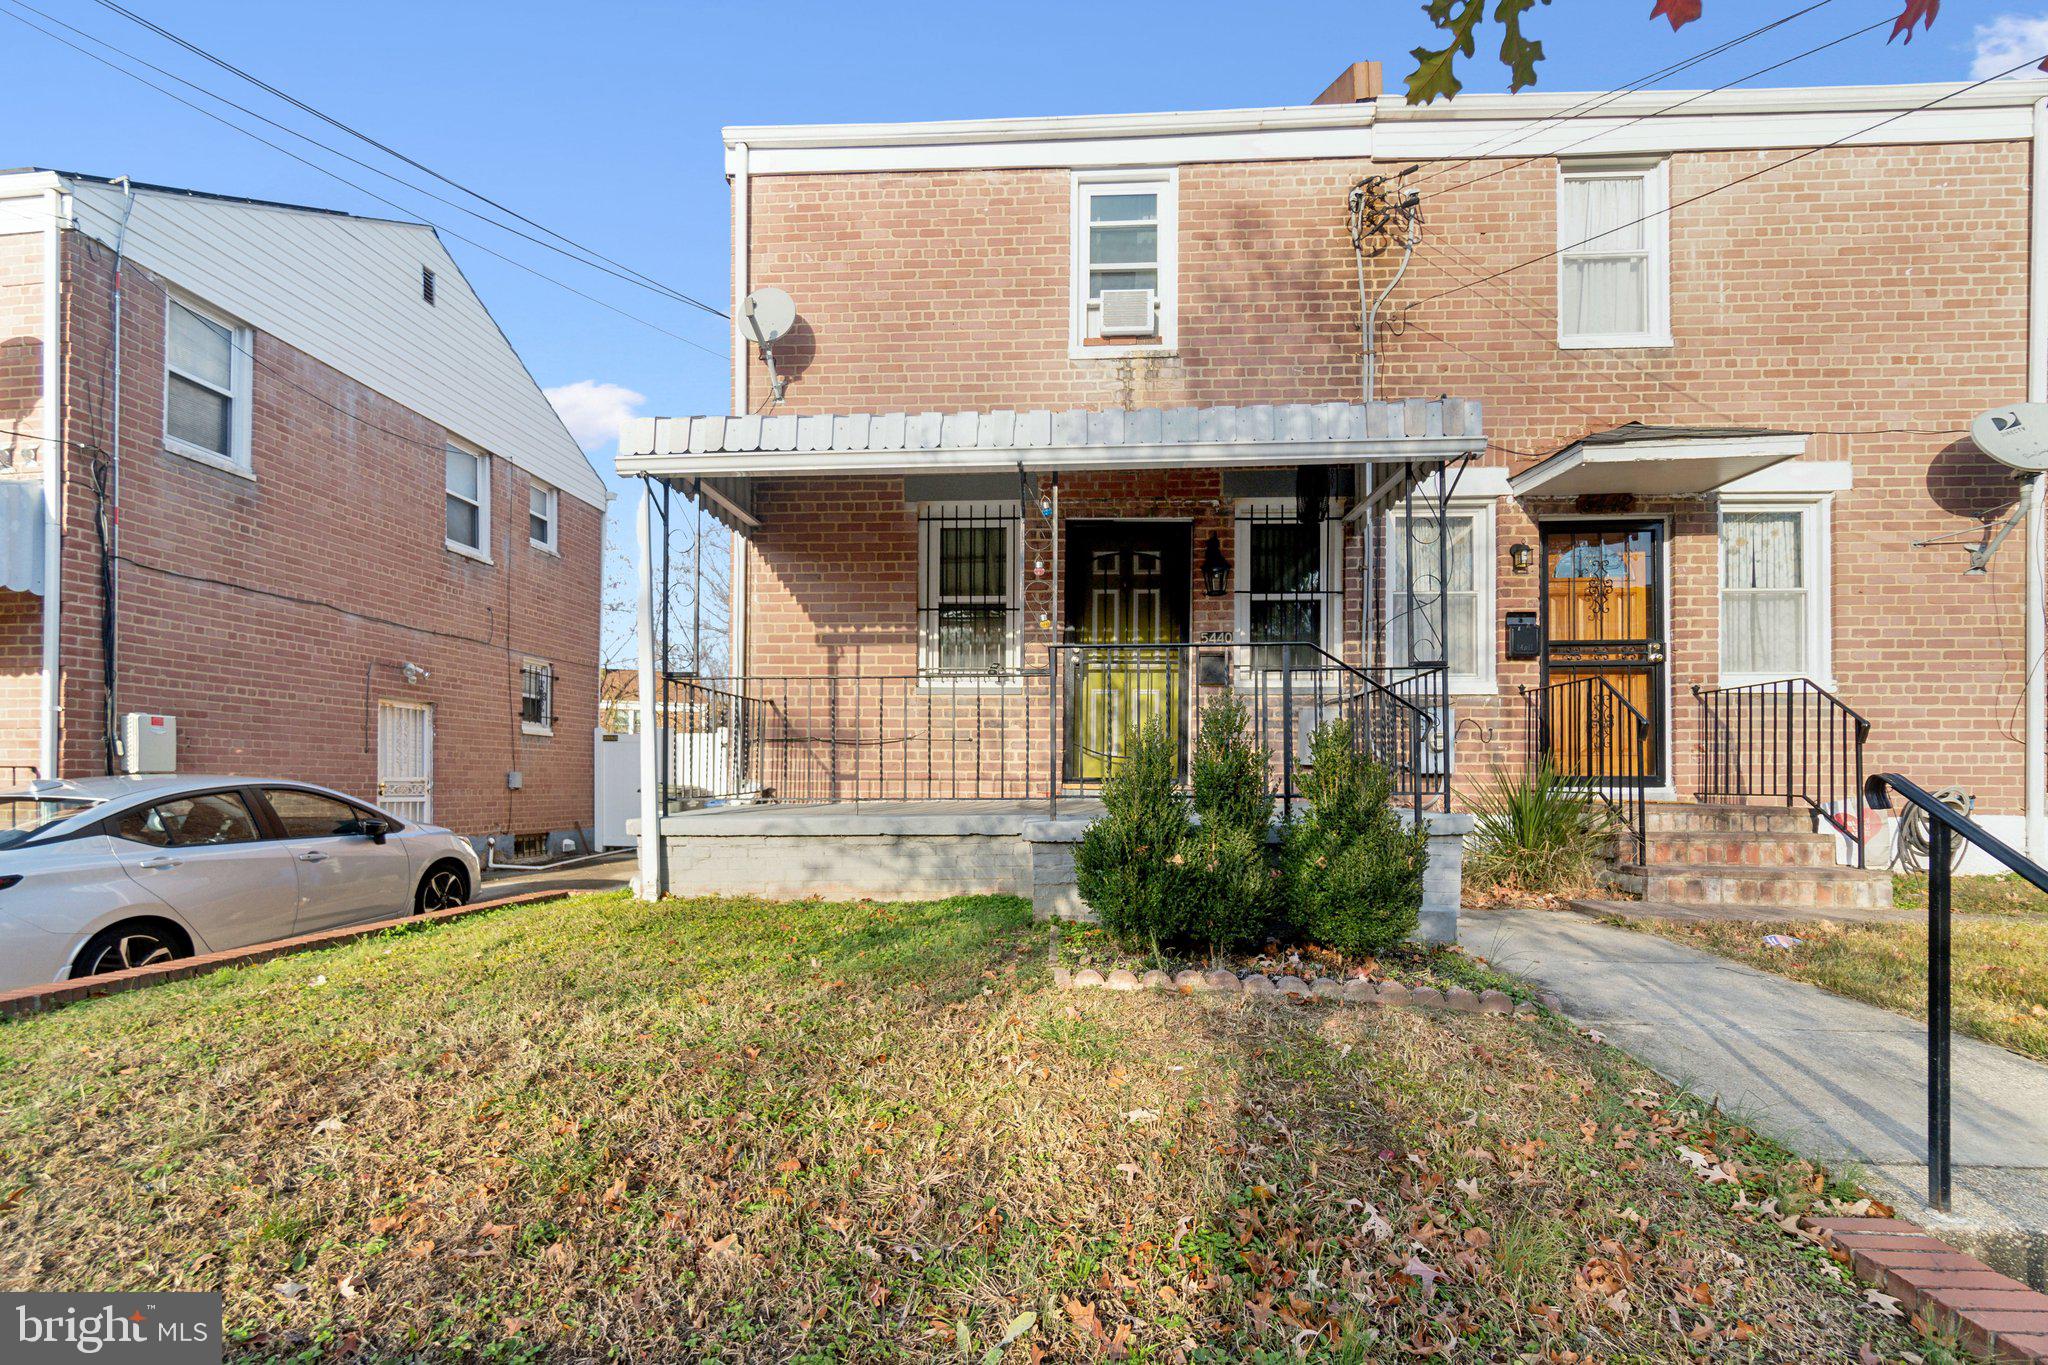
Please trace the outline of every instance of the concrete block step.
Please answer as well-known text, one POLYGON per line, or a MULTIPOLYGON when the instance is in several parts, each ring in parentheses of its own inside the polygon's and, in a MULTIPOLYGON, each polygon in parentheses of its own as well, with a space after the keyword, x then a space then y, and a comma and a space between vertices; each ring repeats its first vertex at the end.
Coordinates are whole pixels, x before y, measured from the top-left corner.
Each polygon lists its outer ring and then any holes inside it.
POLYGON ((1726 864, 1662 865, 1620 867, 1621 885, 1630 887, 1645 900, 1691 905, 1738 905, 1765 908, 1880 910, 1891 907, 1892 886, 1888 872, 1836 867, 1792 867, 1770 868, 1726 864))
POLYGON ((1645 861, 1651 865, 1687 865, 1716 864, 1755 867, 1836 867, 1836 841, 1833 836, 1813 831, 1741 830, 1654 830, 1648 833, 1645 861))
POLYGON ((1731 832, 1747 831, 1795 833, 1813 831, 1813 817, 1805 805, 1671 802, 1655 802, 1645 806, 1646 829, 1653 832, 1706 831, 1731 832))

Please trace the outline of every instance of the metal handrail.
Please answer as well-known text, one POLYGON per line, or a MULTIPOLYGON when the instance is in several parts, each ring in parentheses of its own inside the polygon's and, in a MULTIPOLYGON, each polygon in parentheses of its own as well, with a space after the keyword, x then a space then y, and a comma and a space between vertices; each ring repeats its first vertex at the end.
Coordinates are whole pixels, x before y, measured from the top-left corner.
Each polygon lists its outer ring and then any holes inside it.
MULTIPOLYGON (((1617 711, 1624 723, 1630 722, 1637 768, 1633 776, 1560 773, 1563 778, 1588 789, 1604 803, 1623 826, 1639 867, 1647 861, 1647 786, 1652 767, 1652 730, 1647 716, 1605 678, 1593 673, 1533 688, 1519 687, 1525 709, 1525 761, 1531 769, 1552 751, 1552 696, 1578 689, 1590 690, 1611 713, 1617 711)), ((1583 700, 1576 708, 1585 719, 1586 734, 1581 737, 1581 753, 1593 748, 1596 706, 1583 700)))
POLYGON ((1789 678, 1728 687, 1690 689, 1699 707, 1700 800, 1716 797, 1782 797, 1788 806, 1803 801, 1820 820, 1853 843, 1858 868, 1867 867, 1867 839, 1857 805, 1864 789, 1864 751, 1872 724, 1834 693, 1804 677, 1789 678))
POLYGON ((1928 1202, 1931 1208, 1946 1212, 1951 1198, 1951 912, 1952 838, 1960 836, 2043 892, 2048 892, 2048 870, 1994 836, 1974 820, 1954 812, 1931 793, 1897 773, 1885 772, 1867 778, 1862 799, 1874 810, 1890 809, 1887 787, 1929 815, 1928 929, 1928 1202))

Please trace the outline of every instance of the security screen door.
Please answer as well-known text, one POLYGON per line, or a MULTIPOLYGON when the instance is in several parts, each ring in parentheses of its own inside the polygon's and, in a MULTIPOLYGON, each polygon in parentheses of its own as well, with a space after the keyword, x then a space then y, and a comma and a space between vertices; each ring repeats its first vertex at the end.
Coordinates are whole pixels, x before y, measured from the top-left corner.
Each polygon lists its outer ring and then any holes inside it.
POLYGON ((1663 784, 1666 628, 1663 594, 1663 527, 1661 522, 1614 520, 1543 525, 1544 683, 1550 700, 1545 748, 1552 765, 1564 776, 1656 786, 1663 784), (1649 732, 1648 757, 1641 755, 1633 722, 1616 723, 1626 712, 1590 701, 1591 689, 1556 687, 1580 679, 1602 679, 1646 720, 1649 732))
POLYGON ((1066 680, 1066 774, 1069 781, 1100 782, 1144 724, 1163 723, 1178 755, 1185 756, 1187 650, 1173 647, 1187 643, 1191 598, 1191 526, 1185 522, 1077 521, 1070 524, 1067 615, 1074 644, 1097 647, 1069 651, 1066 680))

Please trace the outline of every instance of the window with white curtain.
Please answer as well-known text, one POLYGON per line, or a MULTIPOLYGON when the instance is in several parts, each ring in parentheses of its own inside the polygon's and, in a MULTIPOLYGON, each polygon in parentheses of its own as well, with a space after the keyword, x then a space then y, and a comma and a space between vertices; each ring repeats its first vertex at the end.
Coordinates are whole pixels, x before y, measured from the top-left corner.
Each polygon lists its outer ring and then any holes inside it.
POLYGON ((1559 340, 1564 347, 1591 348, 1669 345, 1668 215, 1668 177, 1665 162, 1650 164, 1567 164, 1560 172, 1558 215, 1559 340))
POLYGON ((1448 539, 1443 556, 1438 557, 1439 518, 1418 508, 1411 538, 1405 513, 1389 516, 1387 536, 1388 657, 1394 665, 1446 662, 1452 692, 1475 693, 1495 691, 1495 666, 1492 646, 1494 517, 1491 503, 1450 507, 1442 523, 1448 539), (1439 606, 1437 583, 1445 582, 1439 606))
POLYGON ((167 303, 165 445, 171 452, 245 473, 250 470, 249 365, 250 336, 248 330, 193 303, 172 296, 167 303))
POLYGON ((1826 580, 1826 501, 1797 504, 1743 504, 1724 500, 1720 521, 1721 567, 1721 671, 1724 684, 1803 677, 1825 682, 1829 676, 1826 580))

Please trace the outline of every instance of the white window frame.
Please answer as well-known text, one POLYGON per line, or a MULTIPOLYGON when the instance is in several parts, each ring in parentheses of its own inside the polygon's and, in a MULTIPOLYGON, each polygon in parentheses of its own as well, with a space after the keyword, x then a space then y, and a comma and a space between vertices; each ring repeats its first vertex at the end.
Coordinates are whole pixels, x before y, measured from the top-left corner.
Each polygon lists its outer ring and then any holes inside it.
POLYGON ((1558 256, 1556 292, 1558 343, 1562 349, 1612 349, 1670 347, 1673 343, 1670 312, 1669 207, 1669 162, 1664 160, 1560 162, 1556 191, 1556 212, 1558 256), (1642 250, 1646 258, 1646 330, 1637 333, 1573 334, 1566 332, 1565 292, 1566 260, 1575 256, 1610 256, 1624 253, 1574 250, 1576 243, 1564 241, 1566 187, 1569 182, 1598 179, 1640 179, 1643 183, 1642 250))
POLYGON ((520 679, 520 714, 522 734, 532 736, 553 736, 552 722, 555 714, 553 695, 555 678, 551 663, 546 660, 528 657, 521 660, 520 679), (542 697, 543 720, 538 723, 525 719, 526 682, 528 677, 536 673, 544 679, 544 691, 542 697))
POLYGON ((165 449, 182 457, 244 477, 253 478, 251 396, 253 335, 249 327, 181 292, 166 290, 164 318, 163 436, 165 449), (223 397, 230 402, 230 451, 220 453, 172 435, 169 429, 171 381, 173 374, 223 397), (229 332, 230 388, 224 391, 211 382, 175 368, 172 357, 172 312, 179 307, 229 332))
POLYGON ((550 554, 559 555, 559 490, 535 478, 529 484, 529 543, 534 547, 550 554), (532 503, 535 495, 542 495, 545 507, 544 515, 548 532, 546 539, 536 539, 531 536, 532 503))
POLYGON ((1715 547, 1717 592, 1715 602, 1717 622, 1725 622, 1726 583, 1725 518, 1731 512, 1795 513, 1802 516, 1802 574, 1808 599, 1805 646, 1806 670, 1794 673, 1729 671, 1725 666, 1725 641, 1717 623, 1717 668, 1721 687, 1746 686, 1804 679, 1831 691, 1835 688, 1832 667, 1831 534, 1833 494, 1802 496, 1724 494, 1718 498, 1715 547))
POLYGON ((1171 353, 1177 349, 1178 297, 1178 169, 1170 168, 1073 171, 1071 184, 1070 263, 1070 359, 1102 359, 1171 353), (1089 235, 1090 201, 1096 196, 1123 193, 1158 195, 1158 287, 1156 299, 1158 330, 1155 338, 1124 342, 1090 341, 1090 318, 1100 307, 1089 300, 1089 235))
POLYGON ((1342 582, 1345 525, 1334 499, 1326 508, 1319 539, 1319 591, 1314 593, 1254 592, 1250 580, 1252 555, 1246 528, 1277 518, 1297 516, 1298 499, 1291 497, 1239 498, 1234 504, 1232 562, 1233 584, 1233 637, 1250 648, 1250 610, 1253 599, 1278 601, 1313 600, 1323 605, 1320 647, 1334 657, 1342 659, 1344 618, 1342 582))
POLYGON ((931 502, 918 505, 918 535, 917 626, 919 687, 926 689, 987 689, 993 686, 1021 689, 1023 576, 1020 517, 1021 507, 1017 500, 931 502), (982 518, 982 525, 1000 517, 1004 526, 1007 561, 1002 601, 984 603, 1005 608, 1007 625, 1001 673, 965 674, 939 671, 939 645, 936 617, 939 602, 940 538, 948 517, 982 518))
MULTIPOLYGON (((1446 509, 1448 518, 1472 518, 1473 594, 1475 601, 1475 628, 1478 633, 1476 656, 1478 671, 1469 673, 1449 672, 1448 689, 1452 695, 1494 695, 1498 692, 1496 609, 1496 498, 1461 498, 1453 496, 1446 509)), ((1390 630, 1398 604, 1397 586, 1390 571, 1384 575, 1384 618, 1390 630)), ((1392 538, 1403 533, 1404 510, 1394 510, 1386 514, 1387 557, 1390 566, 1392 538)))
POLYGON ((444 457, 444 545, 450 551, 487 564, 493 562, 489 552, 491 541, 491 496, 490 487, 491 459, 486 453, 450 439, 444 443, 446 451, 471 456, 478 464, 478 529, 479 543, 475 546, 466 545, 446 535, 446 498, 454 497, 467 503, 468 499, 448 488, 444 457))

